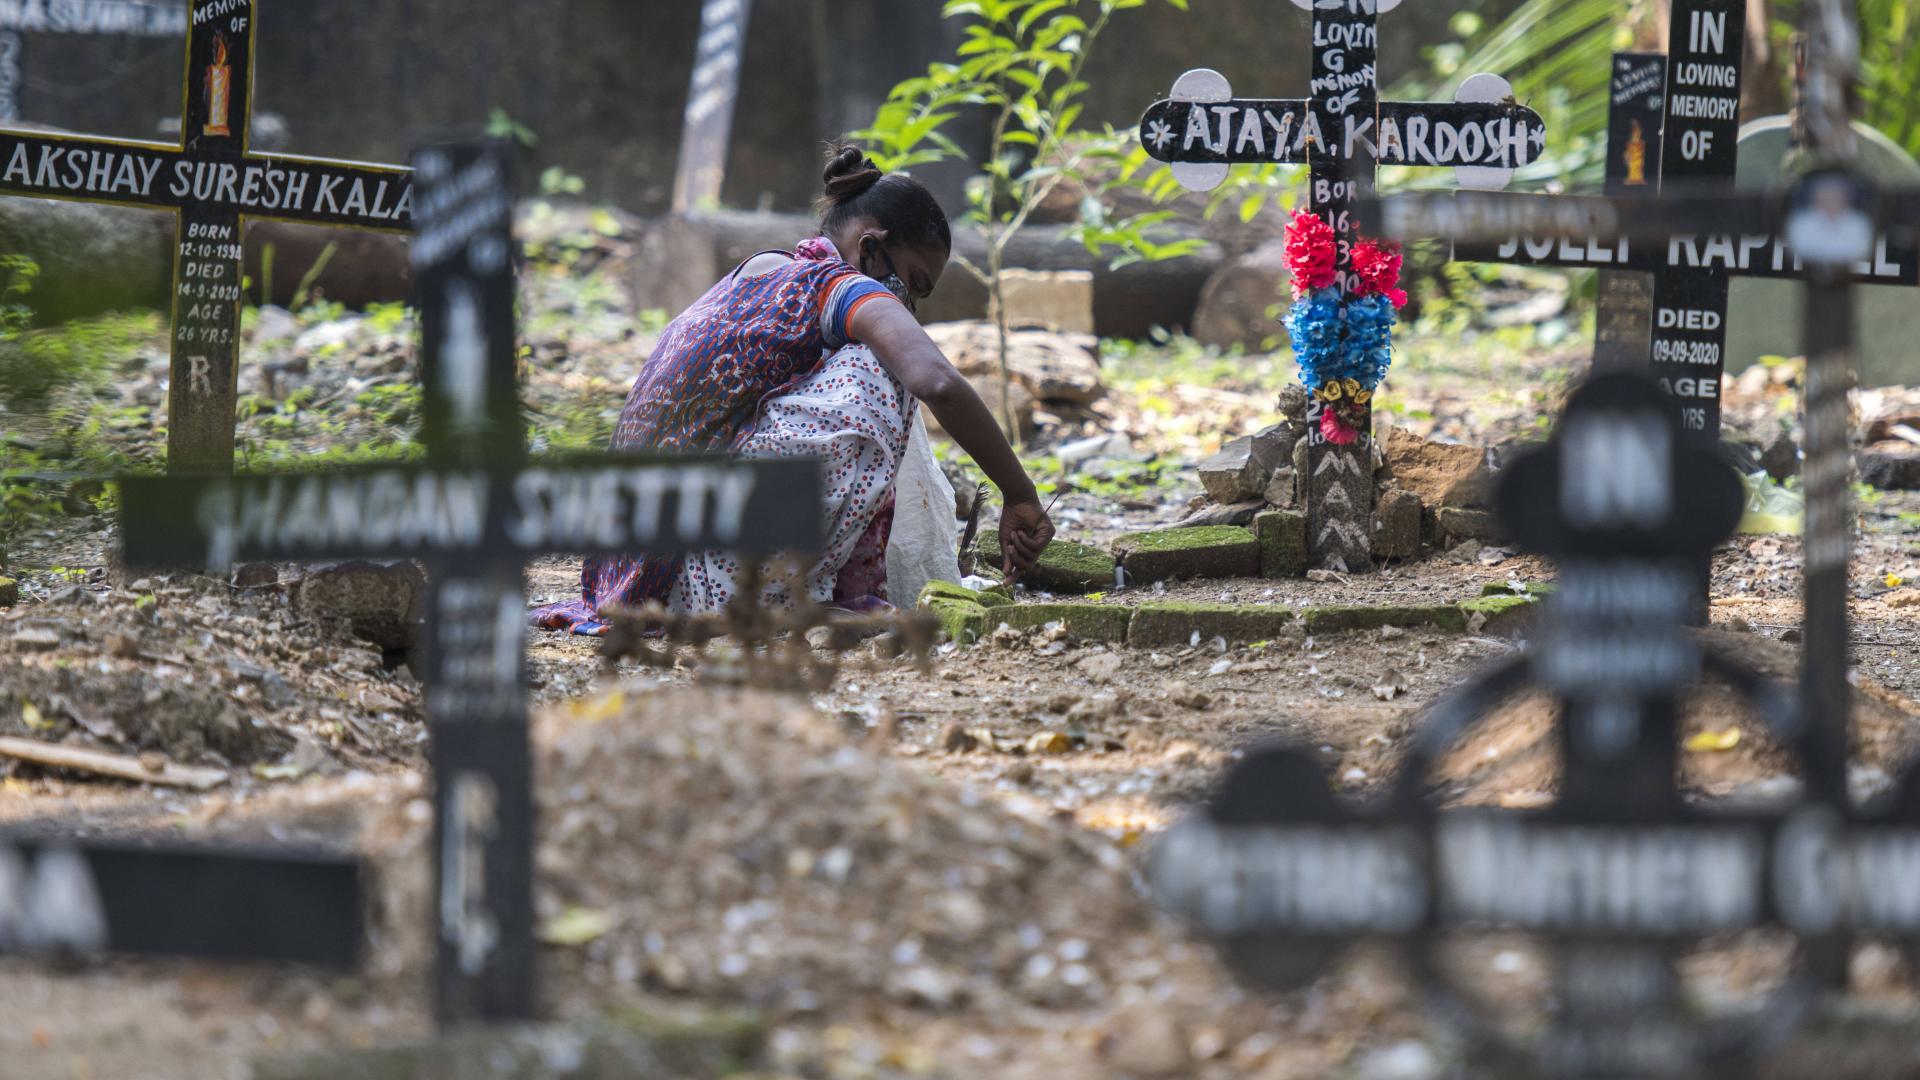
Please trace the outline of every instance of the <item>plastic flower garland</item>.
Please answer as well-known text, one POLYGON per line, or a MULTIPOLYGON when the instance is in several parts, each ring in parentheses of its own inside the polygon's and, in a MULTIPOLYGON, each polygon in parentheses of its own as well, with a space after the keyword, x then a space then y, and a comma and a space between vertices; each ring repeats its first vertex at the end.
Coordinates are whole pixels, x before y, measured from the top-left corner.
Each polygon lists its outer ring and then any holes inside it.
POLYGON ((1304 384, 1322 402, 1321 433, 1330 441, 1343 446, 1357 441, 1366 422, 1369 401, 1391 363, 1391 336, 1397 310, 1407 302, 1407 294, 1397 287, 1403 259, 1396 249, 1367 239, 1356 242, 1352 254, 1355 293, 1343 298, 1336 284, 1337 238, 1330 224, 1306 210, 1296 210, 1286 232, 1285 253, 1293 280, 1294 303, 1285 320, 1304 384))

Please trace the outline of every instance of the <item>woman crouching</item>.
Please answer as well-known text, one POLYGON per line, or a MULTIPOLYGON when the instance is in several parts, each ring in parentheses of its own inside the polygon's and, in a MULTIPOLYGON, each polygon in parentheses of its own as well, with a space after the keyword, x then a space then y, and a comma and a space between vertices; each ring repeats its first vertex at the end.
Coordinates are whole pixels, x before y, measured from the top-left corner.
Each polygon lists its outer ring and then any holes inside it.
MULTIPOLYGON (((918 324, 913 310, 936 286, 949 260, 952 233, 945 215, 927 189, 905 174, 884 174, 855 147, 836 147, 826 169, 820 234, 790 252, 766 251, 749 258, 669 324, 632 388, 612 438, 611 448, 693 454, 723 452, 744 458, 817 457, 824 461, 826 543, 803 583, 813 601, 862 611, 882 606, 894 480, 918 404, 922 402, 1002 493, 1000 535, 1007 573, 1029 570, 1054 532, 1033 484, 988 409, 918 324)), ((732 599, 741 567, 724 552, 705 552, 686 557, 620 556, 585 560, 581 599, 534 609, 535 626, 603 635, 602 608, 660 602, 676 613, 718 612, 732 599)), ((763 587, 762 603, 783 609, 796 601, 782 581, 763 587)))

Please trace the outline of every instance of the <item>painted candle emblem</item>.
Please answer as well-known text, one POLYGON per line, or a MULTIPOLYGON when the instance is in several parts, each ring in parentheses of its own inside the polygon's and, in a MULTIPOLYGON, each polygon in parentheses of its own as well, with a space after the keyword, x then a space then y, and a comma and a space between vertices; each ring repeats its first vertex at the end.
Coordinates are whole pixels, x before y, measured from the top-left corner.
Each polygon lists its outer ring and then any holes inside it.
POLYGON ((210 136, 231 136, 229 120, 232 84, 232 67, 229 61, 227 40, 224 35, 215 33, 213 57, 206 71, 205 84, 207 99, 207 119, 203 133, 210 136))
POLYGON ((1631 134, 1624 151, 1627 174, 1625 183, 1631 185, 1642 185, 1646 184, 1645 169, 1647 146, 1639 120, 1633 120, 1631 124, 1631 134))

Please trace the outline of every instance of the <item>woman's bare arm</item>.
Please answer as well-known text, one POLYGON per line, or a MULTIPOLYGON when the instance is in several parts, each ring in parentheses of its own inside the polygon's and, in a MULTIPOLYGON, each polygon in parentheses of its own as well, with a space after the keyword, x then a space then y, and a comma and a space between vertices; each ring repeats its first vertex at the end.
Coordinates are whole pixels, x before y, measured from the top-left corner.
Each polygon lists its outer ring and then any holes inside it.
POLYGON ((992 414, 969 383, 955 369, 905 307, 888 299, 862 304, 848 323, 849 337, 870 347, 878 359, 909 393, 929 407, 945 431, 966 451, 1000 490, 1005 504, 1001 525, 1003 548, 1011 569, 1028 570, 1053 537, 1053 527, 1039 503, 1038 493, 992 414))

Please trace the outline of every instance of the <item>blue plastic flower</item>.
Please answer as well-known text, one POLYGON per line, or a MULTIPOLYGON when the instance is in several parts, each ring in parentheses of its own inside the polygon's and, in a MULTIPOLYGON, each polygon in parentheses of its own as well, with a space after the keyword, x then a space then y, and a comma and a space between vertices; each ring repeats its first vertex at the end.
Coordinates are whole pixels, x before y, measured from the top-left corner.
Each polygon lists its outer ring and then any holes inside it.
POLYGON ((1285 321, 1304 385, 1313 390, 1331 379, 1353 378, 1369 390, 1377 386, 1390 366, 1392 330, 1398 320, 1389 298, 1379 294, 1342 301, 1336 289, 1319 289, 1294 304, 1285 321))

